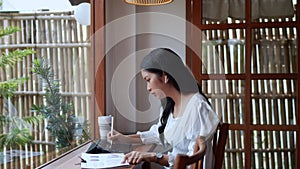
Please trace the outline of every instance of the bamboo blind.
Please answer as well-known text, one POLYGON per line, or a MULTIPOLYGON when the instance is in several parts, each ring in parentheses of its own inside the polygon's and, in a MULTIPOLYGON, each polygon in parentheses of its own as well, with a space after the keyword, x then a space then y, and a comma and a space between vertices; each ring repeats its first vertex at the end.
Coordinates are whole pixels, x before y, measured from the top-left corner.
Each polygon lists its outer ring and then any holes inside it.
MULTIPOLYGON (((296 125, 295 85, 296 84, 294 79, 285 78, 286 75, 290 74, 297 73, 296 66, 297 53, 296 52, 297 47, 296 38, 296 29, 292 27, 285 28, 277 28, 255 29, 253 31, 253 58, 252 62, 253 66, 252 73, 267 74, 281 74, 282 78, 252 80, 252 104, 254 108, 252 111, 253 118, 251 123, 255 124, 282 125, 296 125)), ((253 131, 253 135, 252 146, 253 154, 252 166, 267 168, 296 168, 296 146, 296 131, 286 131, 253 131)), ((285 19, 268 19, 257 21, 260 22, 285 22, 292 21, 294 18, 287 18, 285 19)))
MULTIPOLYGON (((221 75, 230 74, 241 74, 245 73, 244 61, 245 41, 244 42, 245 32, 242 30, 237 30, 234 29, 230 30, 206 30, 202 38, 203 43, 202 46, 202 65, 203 63, 202 72, 204 74, 217 74, 221 75)), ((243 88, 245 81, 237 79, 229 80, 225 78, 221 80, 202 80, 202 87, 203 91, 209 97, 212 105, 223 121, 232 124, 244 124, 244 103, 243 105, 244 93, 243 88)), ((242 131, 230 131, 229 133, 224 162, 224 168, 243 168, 243 159, 244 139, 242 131)), ((214 24, 212 22, 207 21, 207 24, 214 24)))
MULTIPOLYGON (((246 61, 246 48, 245 29, 217 29, 205 30, 202 39, 202 69, 200 74, 208 76, 202 77, 202 89, 208 96, 216 112, 222 117, 222 121, 232 124, 238 127, 245 124, 245 117, 250 115, 245 114, 245 106, 251 106, 251 125, 292 126, 296 126, 296 102, 295 79, 290 75, 297 73, 297 32, 295 27, 278 27, 274 28, 260 28, 252 29, 252 52, 250 69, 252 74, 258 77, 251 80, 251 105, 245 105, 246 61), (224 75, 223 79, 210 79, 210 75, 224 75)), ((245 146, 251 146, 251 168, 285 168, 287 169, 296 168, 296 131, 281 128, 280 130, 272 130, 260 129, 251 131, 251 145, 245 145, 245 130, 230 130, 226 147, 223 168, 245 168, 245 146)), ((268 19, 260 19, 254 22, 263 22, 267 23, 276 22, 284 22, 295 21, 295 18, 268 19)), ((245 22, 242 20, 235 20, 229 17, 225 24, 238 23, 245 22)), ((215 22, 206 20, 202 20, 204 25, 222 24, 222 22, 215 22)))
MULTIPOLYGON (((85 120, 89 120, 90 100, 90 95, 89 80, 93 77, 89 77, 89 52, 90 44, 88 39, 89 31, 89 27, 78 24, 74 18, 72 12, 39 12, 35 13, 0 13, 0 27, 15 26, 21 28, 21 31, 7 37, 0 39, 0 53, 17 49, 24 49, 26 48, 33 49, 36 53, 23 59, 23 61, 18 62, 15 66, 8 69, 2 69, 0 72, 0 81, 18 77, 29 77, 29 81, 20 86, 14 97, 10 99, 19 117, 32 115, 30 109, 32 105, 41 103, 44 94, 40 79, 35 75, 31 71, 33 60, 42 57, 46 58, 55 73, 55 79, 61 80, 61 93, 65 99, 73 103, 75 110, 75 115, 81 117, 85 120)), ((52 159, 66 150, 57 151, 46 129, 46 121, 39 126, 32 128, 35 144, 26 146, 25 151, 30 153, 25 156, 30 158, 23 158, 25 155, 18 157, 6 157, 13 159, 12 162, 2 163, 0 168, 9 169, 34 168, 52 159), (32 157, 32 152, 39 152, 44 155, 32 157)), ((3 110, 3 99, 1 99, 0 109, 3 110)))

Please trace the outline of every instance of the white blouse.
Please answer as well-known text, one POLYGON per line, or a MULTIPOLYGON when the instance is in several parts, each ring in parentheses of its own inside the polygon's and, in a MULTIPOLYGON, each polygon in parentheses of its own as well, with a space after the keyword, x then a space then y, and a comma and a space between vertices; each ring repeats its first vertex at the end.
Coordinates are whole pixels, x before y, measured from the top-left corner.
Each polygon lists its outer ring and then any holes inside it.
MULTIPOLYGON (((177 154, 183 154, 192 155, 197 137, 202 136, 206 138, 207 147, 206 154, 204 158, 204 168, 209 169, 215 167, 213 166, 214 158, 212 148, 212 138, 215 131, 220 120, 217 114, 212 110, 210 105, 206 101, 204 97, 200 94, 196 93, 189 101, 184 112, 182 116, 174 118, 172 112, 169 116, 166 127, 164 132, 166 141, 172 145, 173 149, 168 153, 169 165, 173 166, 177 154)), ((152 143, 160 144, 161 142, 159 136, 158 128, 161 124, 160 121, 156 124, 152 125, 148 131, 141 132, 137 132, 140 136, 143 143, 146 144, 154 144, 152 143)))

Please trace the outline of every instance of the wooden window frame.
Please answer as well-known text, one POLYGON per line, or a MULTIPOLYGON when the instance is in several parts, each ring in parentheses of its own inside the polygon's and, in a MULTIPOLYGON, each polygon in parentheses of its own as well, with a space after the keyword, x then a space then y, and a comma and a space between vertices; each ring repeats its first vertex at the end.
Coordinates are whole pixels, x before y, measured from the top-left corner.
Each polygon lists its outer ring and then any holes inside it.
POLYGON ((91 81, 90 83, 92 92, 91 101, 91 111, 90 115, 91 127, 91 133, 92 139, 99 139, 100 137, 97 118, 98 116, 105 115, 106 103, 106 95, 105 90, 106 92, 105 80, 106 76, 105 75, 105 40, 104 36, 105 16, 105 0, 90 0, 91 6, 91 49, 90 70, 91 81))
MULTIPOLYGON (((295 22, 277 23, 278 22, 270 23, 261 23, 251 22, 251 0, 245 0, 246 18, 246 22, 238 24, 216 24, 206 25, 202 24, 202 13, 201 0, 186 0, 186 20, 202 30, 225 29, 233 29, 240 28, 246 30, 246 61, 245 74, 240 74, 238 78, 233 75, 225 75, 227 80, 242 79, 246 81, 245 92, 245 105, 250 105, 251 101, 251 88, 250 84, 251 80, 265 78, 265 75, 251 73, 251 46, 252 42, 251 39, 252 29, 257 28, 280 27, 296 27, 298 37, 300 34, 300 9, 299 0, 296 7, 296 16, 297 20, 295 22)), ((92 45, 91 52, 93 57, 91 57, 91 76, 95 77, 95 81, 91 83, 93 91, 92 92, 92 107, 90 119, 91 119, 92 137, 95 138, 99 138, 99 134, 97 124, 96 117, 100 115, 105 115, 105 58, 103 59, 105 39, 103 37, 99 39, 92 39, 92 45), (95 64, 101 60, 101 63, 99 67, 95 64)), ((245 124, 240 125, 234 124, 230 125, 230 130, 243 130, 245 133, 245 169, 251 168, 251 144, 250 139, 251 135, 251 131, 256 130, 296 131, 296 142, 300 144, 300 111, 299 106, 296 106, 296 125, 292 126, 282 126, 260 125, 252 125, 250 116, 251 114, 251 107, 245 106, 245 124)), ((105 0, 91 0, 91 4, 92 8, 91 13, 91 33, 94 34, 99 29, 103 28, 105 24, 105 0)), ((186 62, 200 82, 208 79, 208 75, 202 75, 198 73, 202 69, 199 61, 197 58, 196 54, 187 47, 186 50, 186 62)), ((298 66, 295 74, 290 74, 290 78, 294 78, 296 82, 296 105, 300 105, 300 77, 299 68, 298 66)), ((187 25, 186 39, 188 44, 190 42, 192 46, 198 44, 193 44, 191 27, 187 25)), ((296 158, 300 159, 300 145, 296 143, 296 158)), ((268 75, 268 79, 278 79, 281 74, 273 74, 268 75)), ((297 60, 297 65, 300 65, 300 61, 299 56, 300 52, 300 48, 298 46, 297 50, 298 55, 297 60)), ((300 168, 300 161, 296 160, 296 164, 296 168, 300 168)), ((297 40, 297 45, 299 46, 300 42, 299 37, 297 40)))

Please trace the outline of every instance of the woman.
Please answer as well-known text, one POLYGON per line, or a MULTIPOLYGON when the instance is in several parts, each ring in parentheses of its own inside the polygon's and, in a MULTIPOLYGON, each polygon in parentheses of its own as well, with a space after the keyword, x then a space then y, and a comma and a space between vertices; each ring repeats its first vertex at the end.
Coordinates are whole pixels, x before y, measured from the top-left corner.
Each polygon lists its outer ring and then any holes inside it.
POLYGON ((204 168, 213 168, 213 162, 214 158, 212 152, 211 139, 219 122, 219 119, 217 115, 212 109, 207 99, 202 93, 195 79, 192 74, 183 63, 181 59, 176 53, 169 49, 164 48, 160 48, 152 51, 144 58, 141 64, 141 73, 143 78, 147 83, 147 90, 156 97, 165 103, 161 115, 159 122, 151 127, 149 131, 139 132, 137 134, 129 135, 123 135, 115 131, 114 131, 113 135, 108 134, 108 139, 115 141, 134 143, 142 143, 146 144, 167 142, 172 146, 172 150, 166 154, 147 152, 140 152, 134 151, 126 154, 124 160, 132 164, 137 164, 142 161, 155 162, 162 165, 171 167, 175 160, 177 154, 183 154, 192 155, 197 136, 202 136, 206 138, 207 149, 205 158, 204 159, 204 168))

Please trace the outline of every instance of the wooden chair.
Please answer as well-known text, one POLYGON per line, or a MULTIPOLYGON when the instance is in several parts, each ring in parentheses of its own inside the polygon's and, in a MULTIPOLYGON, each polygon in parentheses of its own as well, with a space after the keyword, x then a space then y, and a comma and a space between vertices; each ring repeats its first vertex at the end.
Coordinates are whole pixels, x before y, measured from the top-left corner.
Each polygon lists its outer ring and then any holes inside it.
POLYGON ((215 164, 214 169, 221 169, 223 164, 225 148, 228 135, 229 125, 228 123, 219 123, 218 127, 213 139, 213 150, 215 158, 215 164))
MULTIPOLYGON (((198 137, 196 143, 194 151, 194 155, 190 156, 184 155, 181 154, 177 155, 175 162, 174 169, 186 169, 186 166, 193 164, 190 168, 193 169, 202 169, 203 167, 203 163, 202 162, 205 154, 206 146, 204 141, 202 138, 198 137)), ((214 169, 221 169, 223 164, 225 149, 227 139, 228 135, 229 125, 228 123, 219 123, 218 127, 213 139, 213 151, 215 158, 215 160, 214 169)))
POLYGON ((194 154, 190 156, 182 154, 178 154, 176 157, 174 167, 174 169, 186 169, 187 166, 191 164, 190 169, 202 169, 203 167, 203 163, 202 163, 206 150, 206 145, 204 139, 200 137, 198 137, 196 141, 195 147, 194 150, 194 154))
MULTIPOLYGON (((175 160, 174 169, 186 169, 187 166, 191 164, 190 169, 202 169, 203 167, 203 160, 205 153, 206 149, 206 145, 204 140, 200 137, 198 137, 196 141, 196 144, 194 150, 194 154, 191 156, 180 154, 177 155, 175 160)), ((213 151, 215 158, 215 160, 214 169, 222 169, 223 162, 224 158, 225 148, 228 135, 229 128, 229 124, 227 123, 219 123, 218 127, 213 139, 213 151)), ((151 168, 150 163, 146 163, 143 165, 143 169, 145 166, 145 169, 149 169, 151 168)))

